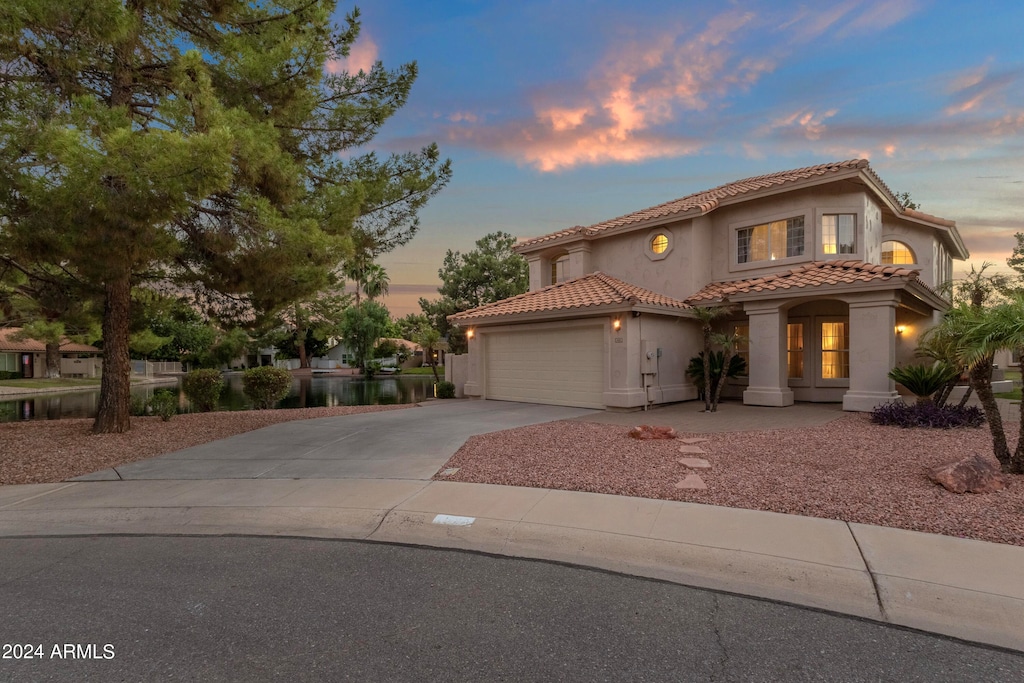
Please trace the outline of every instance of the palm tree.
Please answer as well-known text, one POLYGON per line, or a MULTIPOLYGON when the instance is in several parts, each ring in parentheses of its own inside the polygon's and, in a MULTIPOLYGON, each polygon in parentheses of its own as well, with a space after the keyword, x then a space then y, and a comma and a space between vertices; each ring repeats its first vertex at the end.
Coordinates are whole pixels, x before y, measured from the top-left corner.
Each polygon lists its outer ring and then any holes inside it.
MULTIPOLYGON (((1010 349, 1024 353, 1024 294, 1017 293, 1006 302, 989 309, 968 308, 972 314, 971 323, 960 342, 962 357, 970 366, 971 379, 988 419, 993 440, 993 451, 1001 466, 1002 471, 1013 474, 1024 474, 1024 421, 1018 427, 1018 442, 1014 452, 1010 454, 1002 421, 995 398, 991 389, 991 372, 994 353, 1000 349, 1010 349)), ((1021 420, 1024 420, 1024 402, 1020 403, 1021 420)))
POLYGON ((362 270, 362 289, 369 300, 373 300, 380 296, 388 294, 389 289, 390 279, 385 269, 377 263, 370 263, 362 270))
POLYGON ((744 336, 733 333, 719 334, 712 335, 712 341, 717 344, 723 347, 723 369, 714 393, 714 397, 710 408, 711 412, 716 412, 722 391, 729 377, 727 369, 732 365, 733 358, 739 356, 736 352, 738 345, 746 340, 744 336))
POLYGON ((412 341, 421 346, 424 357, 424 361, 428 363, 431 368, 436 383, 440 382, 434 357, 434 349, 440 341, 440 333, 434 328, 427 324, 423 324, 417 330, 413 336, 412 341))
MULTIPOLYGON (((732 309, 730 305, 721 304, 713 306, 693 308, 693 313, 702 326, 704 358, 710 359, 712 351, 712 327, 714 322, 728 314, 732 309)), ((704 390, 705 412, 712 412, 711 368, 709 362, 704 362, 704 390)))

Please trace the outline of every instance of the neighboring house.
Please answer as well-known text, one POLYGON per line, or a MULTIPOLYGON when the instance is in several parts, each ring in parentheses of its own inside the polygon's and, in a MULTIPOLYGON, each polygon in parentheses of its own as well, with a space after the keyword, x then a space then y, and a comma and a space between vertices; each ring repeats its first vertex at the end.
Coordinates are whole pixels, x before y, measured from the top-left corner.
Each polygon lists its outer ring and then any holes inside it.
POLYGON ((697 389, 684 374, 689 361, 702 350, 701 328, 691 311, 695 307, 730 303, 734 313, 717 330, 738 333, 750 340, 740 349, 748 364, 748 376, 735 383, 745 405, 786 406, 799 401, 842 402, 844 410, 868 410, 899 395, 886 373, 898 363, 911 362, 920 334, 937 322, 950 303, 935 290, 952 276, 952 261, 969 257, 954 222, 904 208, 865 160, 849 160, 746 179, 586 227, 578 226, 519 243, 515 249, 530 262, 530 292, 451 316, 448 320, 468 330, 469 354, 465 394, 474 397, 600 408, 631 408, 697 398, 697 389))
MULTIPOLYGON (((16 373, 25 378, 44 378, 46 367, 45 343, 34 340, 14 341, 11 337, 18 332, 19 328, 0 328, 0 373, 16 373)), ((101 350, 91 345, 74 343, 66 340, 60 346, 62 376, 98 377, 102 371, 101 350)))
MULTIPOLYGON (((399 363, 398 358, 394 357, 379 360, 385 365, 401 366, 402 368, 419 367, 423 362, 423 352, 420 346, 411 341, 398 338, 382 338, 378 340, 378 344, 388 341, 407 348, 410 355, 404 362, 399 363)), ((313 367, 335 367, 350 368, 355 361, 355 355, 343 343, 339 342, 329 348, 325 356, 315 360, 320 362, 313 367)))

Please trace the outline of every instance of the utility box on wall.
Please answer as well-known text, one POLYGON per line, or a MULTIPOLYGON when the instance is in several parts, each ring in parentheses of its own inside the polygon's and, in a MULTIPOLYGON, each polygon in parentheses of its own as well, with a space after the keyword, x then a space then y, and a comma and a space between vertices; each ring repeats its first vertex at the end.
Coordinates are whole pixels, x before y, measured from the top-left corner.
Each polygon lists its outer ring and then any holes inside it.
POLYGON ((641 372, 644 374, 657 374, 658 370, 658 358, 661 352, 656 343, 646 340, 641 340, 641 372))

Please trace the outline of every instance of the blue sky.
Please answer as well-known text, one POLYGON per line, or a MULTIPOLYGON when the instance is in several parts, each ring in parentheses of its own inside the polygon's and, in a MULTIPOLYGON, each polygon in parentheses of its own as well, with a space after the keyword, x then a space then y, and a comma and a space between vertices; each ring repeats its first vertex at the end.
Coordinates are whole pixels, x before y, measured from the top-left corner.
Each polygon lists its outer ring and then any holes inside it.
POLYGON ((361 6, 363 31, 348 61, 356 69, 379 58, 388 67, 415 60, 421 71, 407 106, 390 121, 372 145, 381 153, 418 148, 435 141, 453 162, 454 180, 421 214, 421 232, 410 244, 380 258, 391 277, 393 294, 386 302, 396 315, 416 310, 415 297, 434 292, 445 249, 469 250, 477 238, 499 229, 528 237, 579 224, 589 224, 744 177, 829 161, 865 157, 894 191, 909 191, 924 211, 956 221, 976 264, 988 259, 1003 265, 1024 222, 1024 2, 929 2, 925 0, 848 0, 844 2, 617 2, 597 0, 495 2, 386 0, 361 6))

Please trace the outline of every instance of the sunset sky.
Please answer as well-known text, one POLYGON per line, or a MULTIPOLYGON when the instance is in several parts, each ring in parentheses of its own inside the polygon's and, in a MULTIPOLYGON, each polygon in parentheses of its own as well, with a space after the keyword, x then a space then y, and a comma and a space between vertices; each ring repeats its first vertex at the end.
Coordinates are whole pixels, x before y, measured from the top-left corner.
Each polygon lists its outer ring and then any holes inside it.
POLYGON ((372 144, 379 153, 415 149, 434 141, 453 162, 454 180, 421 214, 421 233, 408 245, 379 259, 391 276, 392 294, 386 301, 395 316, 418 310, 416 297, 436 295, 437 271, 448 248, 466 252, 483 235, 501 229, 523 237, 596 222, 748 176, 844 159, 865 157, 893 190, 910 192, 923 211, 956 221, 975 264, 990 260, 1004 266, 1024 219, 1024 3, 905 0, 852 0, 836 2, 536 1, 380 0, 362 6, 363 31, 346 65, 351 69, 366 68, 379 58, 389 68, 415 59, 421 71, 407 106, 392 119, 372 144))

